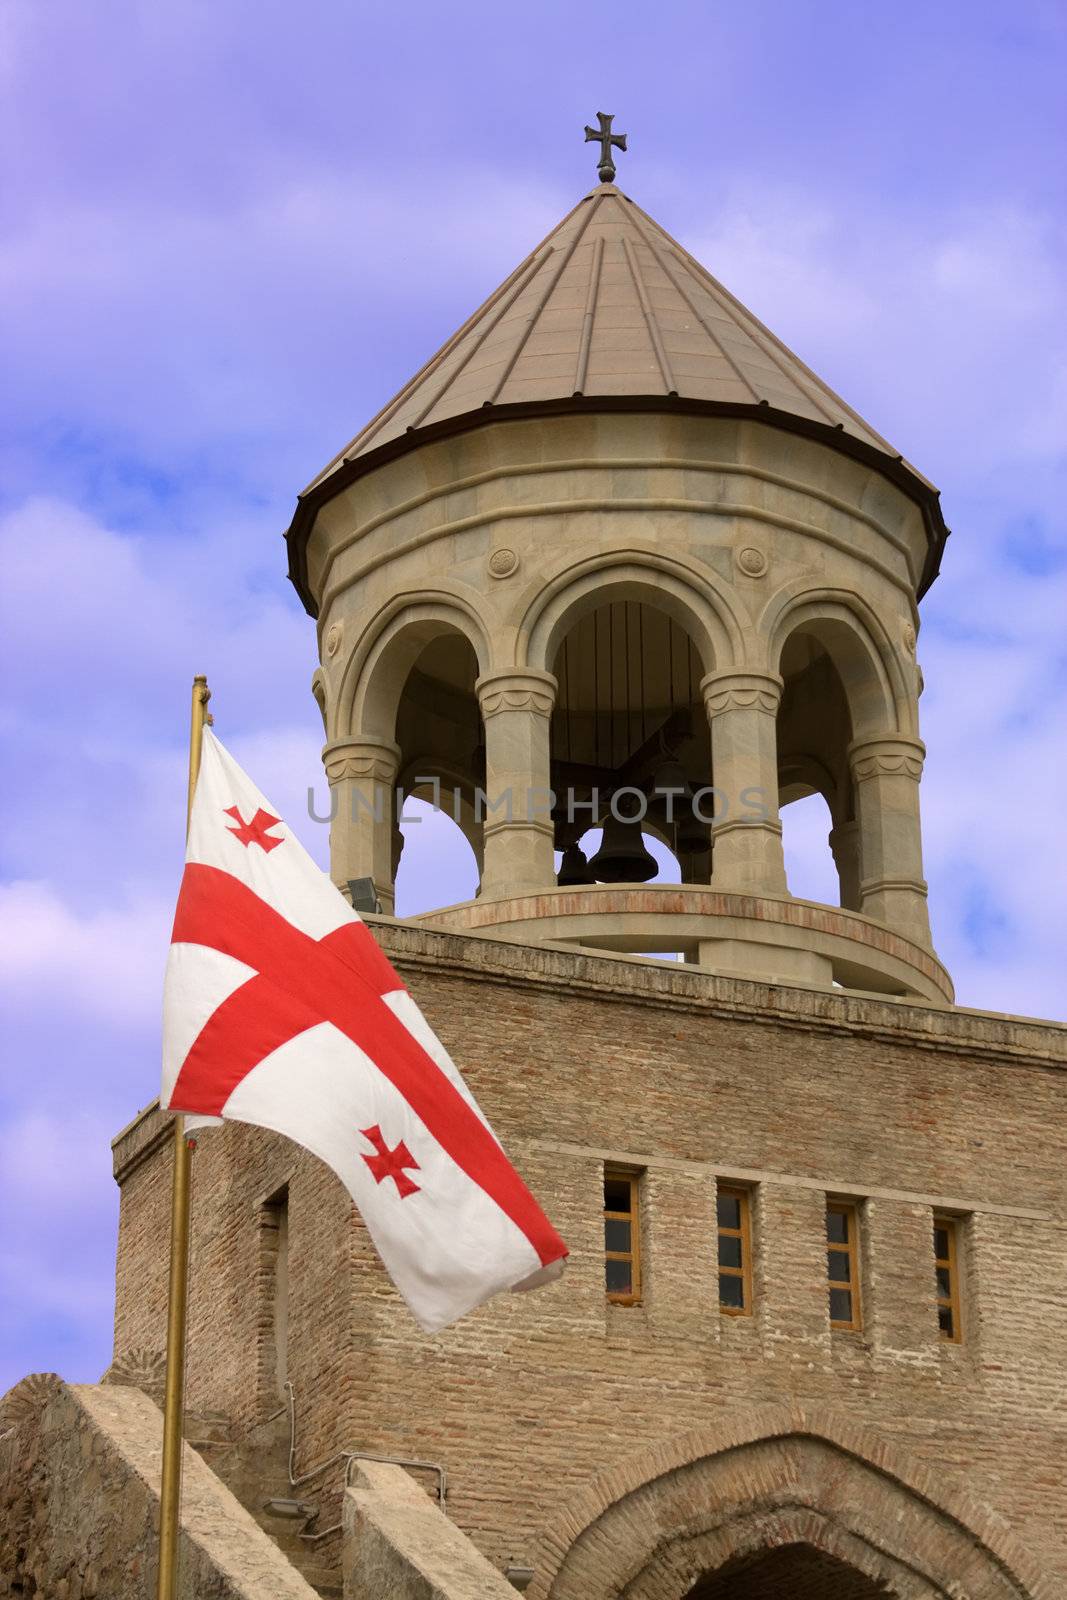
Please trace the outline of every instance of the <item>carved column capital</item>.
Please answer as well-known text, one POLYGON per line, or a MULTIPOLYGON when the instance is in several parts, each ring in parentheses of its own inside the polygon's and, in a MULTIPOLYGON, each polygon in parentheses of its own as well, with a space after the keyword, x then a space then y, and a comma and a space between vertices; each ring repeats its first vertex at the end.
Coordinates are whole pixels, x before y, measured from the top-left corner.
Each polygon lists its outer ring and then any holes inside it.
POLYGON ((537 670, 509 670, 485 675, 477 679, 476 688, 483 719, 487 719, 502 712, 524 711, 548 718, 554 707, 558 685, 555 676, 550 673, 537 670))
POLYGON ((701 680, 701 688, 709 720, 731 711, 755 709, 771 716, 776 715, 782 694, 783 680, 779 675, 754 671, 725 670, 710 673, 701 680))
POLYGON ((390 741, 373 737, 352 737, 331 742, 323 748, 322 757, 330 786, 346 779, 375 782, 392 787, 396 779, 401 753, 399 746, 390 741))
POLYGON ((848 752, 850 767, 854 780, 860 782, 879 776, 905 776, 918 782, 922 775, 926 747, 921 740, 907 735, 895 734, 863 738, 853 741, 848 752))

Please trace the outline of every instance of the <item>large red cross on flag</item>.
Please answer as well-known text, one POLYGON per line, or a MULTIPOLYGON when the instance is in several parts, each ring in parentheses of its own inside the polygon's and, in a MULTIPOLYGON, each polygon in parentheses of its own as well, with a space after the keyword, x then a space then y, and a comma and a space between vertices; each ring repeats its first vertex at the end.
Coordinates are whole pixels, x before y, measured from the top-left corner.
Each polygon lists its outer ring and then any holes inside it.
POLYGON ((278 1131, 309 1149, 333 1169, 357 1204, 390 1275, 423 1328, 434 1333, 504 1288, 533 1287, 558 1275, 568 1250, 506 1157, 461 1076, 369 931, 210 730, 206 728, 165 985, 162 1105, 201 1118, 230 1118, 278 1131))

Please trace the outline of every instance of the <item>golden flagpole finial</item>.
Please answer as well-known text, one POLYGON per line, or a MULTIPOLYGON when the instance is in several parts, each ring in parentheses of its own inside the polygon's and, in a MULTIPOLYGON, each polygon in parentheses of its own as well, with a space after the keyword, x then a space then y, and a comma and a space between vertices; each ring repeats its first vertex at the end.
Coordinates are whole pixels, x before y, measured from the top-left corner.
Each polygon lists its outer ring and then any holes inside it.
MULTIPOLYGON (((174 1163, 173 1167, 167 1339, 167 1355, 160 1500, 159 1555, 156 1600, 177 1600, 181 1497, 189 1245, 190 1239, 192 1143, 185 1136, 183 1116, 174 1118, 174 1163)), ((205 675, 196 675, 192 685, 188 793, 186 831, 188 835, 200 766, 203 728, 213 721, 207 709, 211 694, 205 675)))

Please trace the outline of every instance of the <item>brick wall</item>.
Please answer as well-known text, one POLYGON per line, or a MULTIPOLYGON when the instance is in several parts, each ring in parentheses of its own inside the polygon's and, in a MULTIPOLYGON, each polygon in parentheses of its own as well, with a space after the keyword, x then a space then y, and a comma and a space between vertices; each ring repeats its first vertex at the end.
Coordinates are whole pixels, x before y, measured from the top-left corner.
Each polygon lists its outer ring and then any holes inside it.
MULTIPOLYGON (((591 1477, 663 1440, 754 1406, 796 1400, 841 1408, 914 1459, 950 1471, 1003 1516, 1049 1571, 1067 1580, 1067 1406, 1060 1377, 1067 1334, 1063 1129, 1067 1100, 1064 1031, 1048 1024, 715 978, 697 971, 520 946, 382 923, 380 936, 510 1152, 573 1250, 563 1283, 530 1296, 504 1296, 433 1339, 420 1334, 379 1267, 363 1227, 334 1177, 280 1138, 234 1125, 204 1134, 196 1158, 190 1402, 248 1422, 278 1404, 263 1345, 273 1337, 262 1204, 289 1183, 288 1373, 297 1393, 299 1471, 344 1446, 441 1461, 449 1468, 449 1512, 494 1562, 536 1560, 540 1535, 591 1477), (644 1296, 638 1307, 607 1305, 603 1287, 601 1181, 606 1158, 642 1170, 644 1296), (752 1317, 722 1317, 717 1306, 714 1222, 715 1176, 753 1185, 755 1308, 752 1317), (853 1197, 861 1204, 864 1329, 860 1334, 829 1329, 823 1230, 826 1192, 853 1197), (965 1342, 938 1341, 931 1235, 934 1203, 961 1214, 965 1342)), ((158 1113, 148 1112, 115 1142, 122 1197, 116 1323, 116 1347, 162 1347, 169 1158, 158 1113)))

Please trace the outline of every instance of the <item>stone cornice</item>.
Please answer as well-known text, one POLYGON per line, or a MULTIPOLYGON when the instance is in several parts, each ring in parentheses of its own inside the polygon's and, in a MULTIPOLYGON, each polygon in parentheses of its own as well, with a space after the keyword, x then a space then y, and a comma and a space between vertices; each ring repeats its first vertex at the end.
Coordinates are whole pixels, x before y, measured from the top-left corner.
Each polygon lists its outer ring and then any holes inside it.
POLYGON ((723 976, 682 965, 669 966, 602 953, 528 944, 484 934, 457 934, 368 914, 366 919, 392 960, 408 970, 445 970, 475 982, 522 984, 566 994, 604 994, 640 1004, 828 1034, 875 1037, 928 1050, 1067 1071, 1067 1025, 1057 1022, 863 995, 805 989, 723 976))
MULTIPOLYGON (((329 476, 321 476, 300 495, 286 538, 289 554, 289 576, 310 615, 326 612, 333 593, 314 595, 310 584, 307 563, 307 543, 319 509, 344 489, 381 464, 433 442, 498 423, 511 424, 534 418, 587 413, 598 414, 660 413, 743 418, 757 424, 807 436, 874 469, 898 487, 921 508, 928 542, 927 556, 917 589, 919 598, 937 575, 947 535, 937 491, 902 459, 892 457, 839 429, 770 407, 735 403, 710 403, 666 397, 600 396, 484 407, 411 432, 351 462, 341 462, 329 476)), ((898 577, 886 567, 884 575, 904 589, 898 577)), ((908 591, 909 600, 916 599, 914 591, 908 591)))
POLYGON ((113 1171, 116 1182, 122 1183, 145 1161, 173 1138, 173 1118, 161 1110, 158 1100, 154 1100, 112 1139, 113 1171))

